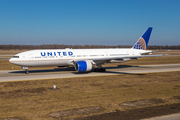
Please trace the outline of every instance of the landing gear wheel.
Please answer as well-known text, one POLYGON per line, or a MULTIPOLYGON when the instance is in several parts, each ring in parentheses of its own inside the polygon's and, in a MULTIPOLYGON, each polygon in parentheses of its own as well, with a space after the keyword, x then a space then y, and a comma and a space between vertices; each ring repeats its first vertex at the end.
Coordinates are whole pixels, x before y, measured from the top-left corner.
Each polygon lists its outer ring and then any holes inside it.
POLYGON ((29 72, 27 68, 25 71, 26 74, 29 74, 29 72))
POLYGON ((102 68, 102 72, 106 72, 106 69, 102 68))
POLYGON ((98 72, 98 69, 94 69, 94 72, 98 72))
POLYGON ((107 71, 103 68, 100 68, 99 71, 100 72, 104 72, 107 71))
POLYGON ((107 70, 103 68, 96 69, 98 68, 94 69, 94 72, 105 72, 107 70))

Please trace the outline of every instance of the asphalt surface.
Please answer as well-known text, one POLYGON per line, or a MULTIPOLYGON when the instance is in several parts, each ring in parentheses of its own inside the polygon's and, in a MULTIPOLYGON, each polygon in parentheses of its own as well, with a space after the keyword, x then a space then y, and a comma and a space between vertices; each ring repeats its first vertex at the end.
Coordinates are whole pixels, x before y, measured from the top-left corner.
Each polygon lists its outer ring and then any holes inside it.
POLYGON ((8 60, 12 57, 14 56, 12 55, 0 55, 0 60, 8 60))
POLYGON ((162 65, 149 65, 131 66, 124 66, 110 67, 106 67, 106 72, 91 72, 79 73, 75 71, 74 72, 74 68, 63 68, 57 69, 39 70, 29 70, 29 74, 25 74, 25 71, 23 70, 6 70, 0 71, 0 81, 12 81, 27 80, 42 79, 61 78, 78 77, 97 76, 107 75, 124 74, 139 74, 156 72, 160 72, 175 71, 180 71, 180 64, 164 64, 162 65))

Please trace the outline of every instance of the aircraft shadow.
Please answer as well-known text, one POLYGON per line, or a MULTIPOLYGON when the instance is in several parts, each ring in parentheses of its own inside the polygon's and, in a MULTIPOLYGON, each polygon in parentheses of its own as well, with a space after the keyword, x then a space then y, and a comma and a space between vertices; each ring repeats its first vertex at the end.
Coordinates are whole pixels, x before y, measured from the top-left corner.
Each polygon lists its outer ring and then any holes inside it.
MULTIPOLYGON (((74 67, 70 67, 66 68, 59 68, 49 69, 45 69, 41 70, 43 69, 39 70, 28 70, 30 74, 31 73, 38 73, 45 72, 43 73, 48 72, 53 72, 66 71, 74 71, 74 67)), ((22 71, 18 71, 8 72, 11 73, 25 73, 25 70, 20 70, 22 71)))
MULTIPOLYGON (((97 73, 102 73, 106 74, 109 73, 118 74, 122 74, 135 75, 146 75, 144 74, 135 73, 121 72, 111 71, 108 71, 104 72, 94 72, 97 73)), ((71 72, 74 74, 88 74, 93 72, 95 71, 92 71, 88 72, 71 72)))
POLYGON ((126 68, 150 68, 148 67, 142 66, 138 66, 126 65, 119 65, 116 67, 104 67, 102 68, 109 69, 113 69, 126 68))
POLYGON ((111 73, 118 74, 122 74, 135 75, 146 75, 144 74, 134 73, 122 72, 111 71, 107 71, 103 73, 111 73))
MULTIPOLYGON (((48 69, 34 70, 29 70, 29 73, 40 73, 53 72, 68 71, 72 71, 73 74, 88 74, 94 71, 86 72, 75 72, 75 71, 74 67, 68 67, 66 68, 60 68, 48 69)), ((104 67, 102 68, 109 69, 115 69, 126 68, 137 67, 142 67, 140 66, 123 65, 119 65, 116 67, 104 67)), ((112 71, 107 71, 105 72, 101 72, 104 73, 108 73, 123 74, 133 74, 131 73, 120 72, 112 71)), ((25 70, 19 70, 21 71, 17 71, 9 72, 10 73, 25 73, 25 70)))

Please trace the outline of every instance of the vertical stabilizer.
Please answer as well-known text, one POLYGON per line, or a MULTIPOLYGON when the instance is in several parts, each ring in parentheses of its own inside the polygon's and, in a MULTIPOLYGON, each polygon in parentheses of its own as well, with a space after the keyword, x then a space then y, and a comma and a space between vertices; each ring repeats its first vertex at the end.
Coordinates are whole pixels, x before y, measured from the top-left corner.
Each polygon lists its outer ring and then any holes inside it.
POLYGON ((135 49, 144 49, 144 51, 147 47, 151 33, 152 29, 152 27, 149 27, 145 32, 134 45, 132 48, 135 49))

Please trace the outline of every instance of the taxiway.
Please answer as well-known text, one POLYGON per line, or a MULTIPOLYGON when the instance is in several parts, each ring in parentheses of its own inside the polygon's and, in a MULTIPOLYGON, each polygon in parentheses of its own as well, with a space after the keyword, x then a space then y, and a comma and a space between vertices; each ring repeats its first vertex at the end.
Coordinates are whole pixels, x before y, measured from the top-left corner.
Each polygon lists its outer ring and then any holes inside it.
POLYGON ((107 75, 127 74, 142 74, 156 72, 163 72, 176 71, 180 71, 180 64, 165 64, 161 65, 148 65, 130 66, 126 66, 110 67, 106 67, 106 72, 91 72, 79 73, 75 71, 74 72, 74 68, 67 68, 63 69, 63 68, 58 69, 40 70, 29 70, 29 74, 25 74, 25 71, 23 70, 12 70, 0 71, 0 82, 5 81, 14 81, 27 80, 44 79, 61 78, 80 77, 98 76, 107 75))

